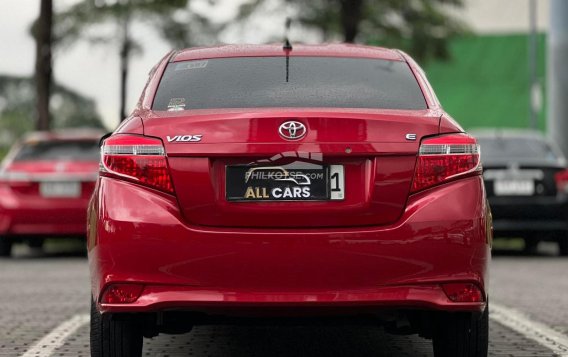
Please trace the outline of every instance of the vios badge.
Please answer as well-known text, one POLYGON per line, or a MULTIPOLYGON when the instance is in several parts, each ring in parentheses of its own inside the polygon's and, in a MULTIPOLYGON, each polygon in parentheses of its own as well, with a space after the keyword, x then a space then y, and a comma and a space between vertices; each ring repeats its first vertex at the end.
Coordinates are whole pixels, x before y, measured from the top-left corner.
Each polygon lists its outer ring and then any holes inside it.
POLYGON ((286 121, 280 125, 278 130, 280 135, 285 139, 290 140, 298 140, 302 138, 306 135, 307 131, 306 127, 303 123, 296 121, 286 121))
POLYGON ((201 135, 176 135, 172 137, 171 136, 167 136, 167 141, 171 143, 174 142, 197 142, 201 141, 203 135, 199 134, 201 135))

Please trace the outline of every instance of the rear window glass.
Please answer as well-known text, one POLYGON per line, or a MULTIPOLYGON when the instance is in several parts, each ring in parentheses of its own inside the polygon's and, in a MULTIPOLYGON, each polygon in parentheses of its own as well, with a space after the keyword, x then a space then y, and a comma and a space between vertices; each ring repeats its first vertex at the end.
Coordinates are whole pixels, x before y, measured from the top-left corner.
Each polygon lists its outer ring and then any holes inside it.
POLYGON ((46 161, 59 160, 82 161, 95 161, 99 160, 99 153, 100 149, 98 145, 98 141, 90 140, 66 140, 64 141, 41 141, 24 143, 15 156, 14 161, 46 161))
POLYGON ((169 63, 161 81, 153 105, 154 111, 226 108, 292 107, 380 108, 387 109, 427 109, 424 97, 418 84, 408 65, 404 62, 375 59, 318 57, 282 57, 249 57, 223 58, 169 63))
POLYGON ((542 139, 522 137, 512 137, 510 138, 478 138, 478 143, 480 144, 482 160, 491 161, 524 160, 542 160, 553 161, 559 159, 547 142, 542 139))

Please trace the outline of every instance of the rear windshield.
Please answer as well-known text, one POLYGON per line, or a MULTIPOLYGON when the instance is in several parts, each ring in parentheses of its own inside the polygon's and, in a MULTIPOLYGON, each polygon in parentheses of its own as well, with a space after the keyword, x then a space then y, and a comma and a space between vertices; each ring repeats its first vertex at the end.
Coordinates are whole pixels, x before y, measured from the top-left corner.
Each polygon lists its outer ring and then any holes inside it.
POLYGON ((179 110, 225 108, 294 107, 379 108, 388 109, 427 109, 424 97, 416 80, 409 67, 405 62, 374 59, 315 57, 293 57, 249 57, 223 58, 170 63, 166 69, 158 89, 153 105, 153 110, 179 110))
POLYGON ((67 140, 63 141, 47 141, 25 142, 15 156, 14 161, 48 161, 59 160, 82 161, 95 161, 99 160, 99 150, 98 141, 92 140, 67 140))
POLYGON ((528 160, 535 160, 554 161, 558 159, 556 154, 544 139, 521 137, 511 137, 509 138, 478 138, 478 143, 480 144, 482 160, 489 161, 528 160))

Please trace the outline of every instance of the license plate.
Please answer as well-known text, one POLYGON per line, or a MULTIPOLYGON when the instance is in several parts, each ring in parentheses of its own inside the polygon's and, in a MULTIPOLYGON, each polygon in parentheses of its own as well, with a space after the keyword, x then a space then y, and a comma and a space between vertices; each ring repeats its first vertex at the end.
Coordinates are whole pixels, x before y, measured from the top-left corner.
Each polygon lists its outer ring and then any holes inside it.
POLYGON ((494 183, 494 194, 498 196, 506 196, 504 195, 513 196, 529 196, 534 194, 535 189, 534 180, 495 180, 494 183))
POLYGON ((41 196, 51 198, 73 198, 81 196, 81 184, 78 182, 41 182, 40 185, 40 192, 41 196))
POLYGON ((344 169, 343 165, 290 164, 279 166, 261 166, 235 165, 226 167, 226 200, 231 201, 308 201, 343 200, 345 196, 344 169))

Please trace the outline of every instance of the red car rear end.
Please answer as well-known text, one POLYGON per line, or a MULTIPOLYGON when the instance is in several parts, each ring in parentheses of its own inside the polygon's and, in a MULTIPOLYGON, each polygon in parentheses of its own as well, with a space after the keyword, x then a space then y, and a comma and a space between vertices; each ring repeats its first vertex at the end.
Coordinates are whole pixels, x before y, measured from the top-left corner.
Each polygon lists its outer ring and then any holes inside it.
POLYGON ((98 171, 99 152, 98 143, 101 133, 97 131, 79 132, 37 133, 30 134, 21 142, 15 145, 2 164, 0 171, 0 255, 9 256, 14 242, 26 242, 32 246, 40 247, 44 239, 50 237, 85 237, 86 210, 88 201, 92 194, 98 171))
POLYGON ((153 70, 138 107, 129 119, 103 143, 101 174, 89 210, 89 251, 93 297, 91 338, 93 356, 140 355, 143 336, 190 331, 191 325, 255 317, 366 317, 395 332, 415 332, 434 339, 436 356, 483 356, 487 354, 487 308, 486 269, 490 258, 491 222, 480 172, 478 145, 440 107, 420 68, 407 56, 399 51, 359 46, 297 46, 291 51, 274 46, 238 47, 188 50, 169 55, 153 70))

